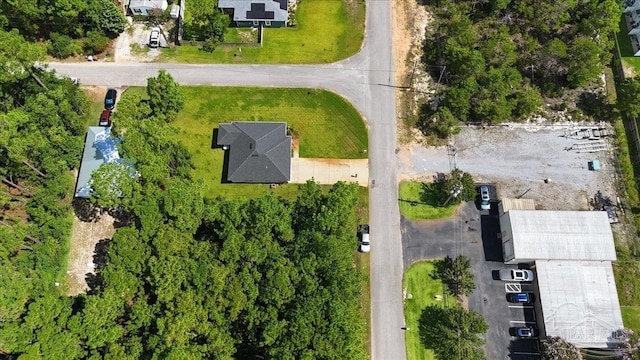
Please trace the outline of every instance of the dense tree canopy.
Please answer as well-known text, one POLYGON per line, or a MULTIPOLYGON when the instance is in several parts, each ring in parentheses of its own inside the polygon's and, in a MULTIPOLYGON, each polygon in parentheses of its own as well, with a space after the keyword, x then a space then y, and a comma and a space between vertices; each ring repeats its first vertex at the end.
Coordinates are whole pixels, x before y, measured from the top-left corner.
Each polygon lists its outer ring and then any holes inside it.
POLYGON ((459 1, 431 0, 426 2, 435 16, 435 21, 428 26, 424 58, 430 69, 437 69, 435 75, 447 84, 436 97, 435 106, 421 107, 421 120, 418 125, 426 133, 444 137, 456 133, 455 121, 467 121, 495 123, 527 117, 543 104, 538 89, 548 96, 553 96, 564 88, 577 88, 588 84, 599 76, 608 62, 613 44, 609 35, 618 31, 618 23, 622 10, 618 0, 585 2, 574 0, 526 0, 522 1, 504 0, 483 1, 469 0, 459 1))
POLYGON ((51 40, 49 48, 51 55, 65 57, 77 52, 82 48, 93 52, 99 49, 99 45, 110 38, 114 38, 123 31, 126 25, 126 20, 121 9, 116 2, 109 0, 94 0, 90 1, 72 0, 62 1, 54 0, 30 1, 0 1, 0 25, 4 30, 16 29, 24 36, 31 41, 42 40, 51 40))

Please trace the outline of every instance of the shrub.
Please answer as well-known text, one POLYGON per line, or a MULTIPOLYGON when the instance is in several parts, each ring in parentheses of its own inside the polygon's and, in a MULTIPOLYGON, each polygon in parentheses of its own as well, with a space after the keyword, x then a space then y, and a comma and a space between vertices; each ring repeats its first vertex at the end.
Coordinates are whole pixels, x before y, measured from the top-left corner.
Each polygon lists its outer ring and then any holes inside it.
POLYGON ((79 52, 79 47, 77 43, 71 37, 53 32, 50 36, 50 43, 48 49, 49 54, 57 58, 61 58, 62 59, 74 55, 79 52))
POLYGON ((86 33, 86 37, 84 38, 83 49, 86 54, 91 55, 97 54, 102 52, 106 50, 109 44, 109 38, 96 31, 90 31, 86 33))

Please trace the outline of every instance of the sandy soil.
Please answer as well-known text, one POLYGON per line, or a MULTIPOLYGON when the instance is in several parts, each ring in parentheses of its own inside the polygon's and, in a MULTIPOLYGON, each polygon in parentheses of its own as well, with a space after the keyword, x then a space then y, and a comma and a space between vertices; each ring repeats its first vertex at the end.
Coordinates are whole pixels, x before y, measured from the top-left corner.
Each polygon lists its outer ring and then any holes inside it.
POLYGON ((420 59, 422 55, 422 44, 424 40, 425 29, 432 19, 429 13, 415 0, 409 1, 396 1, 392 3, 392 32, 394 56, 395 60, 394 64, 396 73, 395 80, 396 85, 401 87, 396 93, 396 101, 399 144, 402 146, 422 139, 421 134, 415 133, 404 123, 403 119, 415 115, 417 108, 417 102, 432 91, 433 87, 431 79, 424 70, 425 69, 420 59))
POLYGON ((76 217, 74 219, 71 236, 69 256, 67 270, 67 295, 72 296, 85 292, 89 289, 87 283, 86 278, 88 274, 95 274, 95 264, 94 260, 96 245, 102 240, 110 240, 115 232, 114 223, 114 218, 105 213, 93 221, 83 221, 76 217))
MULTIPOLYGON (((143 24, 137 23, 132 23, 131 18, 128 18, 129 22, 128 28, 119 36, 114 45, 114 62, 150 62, 156 60, 160 54, 160 48, 153 49, 148 47, 148 43, 150 34, 150 29, 143 24), (132 52, 132 48, 137 48, 138 50, 132 52)), ((166 46, 166 41, 161 36, 161 46, 166 46)))
MULTIPOLYGON (((572 139, 563 136, 573 127, 528 126, 516 125, 512 126, 479 128, 465 127, 454 139, 454 147, 458 150, 454 160, 458 168, 473 175, 476 182, 496 184, 499 197, 516 197, 528 191, 525 197, 535 199, 537 207, 543 209, 572 210, 589 210, 589 200, 599 191, 615 201, 614 170, 610 151, 593 153, 579 152, 567 149, 576 143, 585 141, 572 139), (588 171, 588 162, 595 159, 601 161, 601 171, 588 171), (551 183, 545 183, 544 179, 551 179, 551 183)), ((436 173, 446 173, 450 171, 449 147, 429 147, 414 145, 399 151, 400 179, 418 179, 430 181, 436 173)))

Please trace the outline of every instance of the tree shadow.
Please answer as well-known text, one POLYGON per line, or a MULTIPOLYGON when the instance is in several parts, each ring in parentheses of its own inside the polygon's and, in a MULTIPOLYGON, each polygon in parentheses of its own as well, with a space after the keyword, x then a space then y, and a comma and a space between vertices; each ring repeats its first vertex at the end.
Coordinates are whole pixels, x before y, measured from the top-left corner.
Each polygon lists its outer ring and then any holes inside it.
POLYGON ((94 222, 99 219, 100 207, 93 204, 88 199, 75 197, 72 201, 72 206, 76 215, 81 221, 86 222, 94 222))
POLYGON ((599 92, 591 92, 585 91, 580 94, 576 106, 579 109, 586 115, 593 118, 595 120, 611 121, 616 109, 613 105, 607 102, 606 95, 599 92))
POLYGON ((85 279, 89 288, 88 294, 95 294, 99 293, 105 284, 103 277, 101 275, 101 271, 107 266, 108 256, 108 250, 111 239, 101 239, 95 246, 93 258, 94 270, 95 273, 85 273, 85 279))

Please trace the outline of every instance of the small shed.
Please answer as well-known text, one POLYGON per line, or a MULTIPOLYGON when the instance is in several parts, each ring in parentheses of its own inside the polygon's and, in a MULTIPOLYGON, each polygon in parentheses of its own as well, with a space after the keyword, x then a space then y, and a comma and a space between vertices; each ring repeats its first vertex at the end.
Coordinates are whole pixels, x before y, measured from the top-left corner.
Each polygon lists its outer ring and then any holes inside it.
POLYGON ((179 17, 180 11, 180 6, 176 4, 173 4, 170 11, 170 16, 172 19, 176 19, 179 17))
POLYGON ((167 0, 130 0, 129 3, 128 8, 131 15, 139 15, 146 16, 155 11, 164 11, 168 8, 168 4, 167 0))

